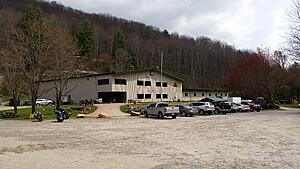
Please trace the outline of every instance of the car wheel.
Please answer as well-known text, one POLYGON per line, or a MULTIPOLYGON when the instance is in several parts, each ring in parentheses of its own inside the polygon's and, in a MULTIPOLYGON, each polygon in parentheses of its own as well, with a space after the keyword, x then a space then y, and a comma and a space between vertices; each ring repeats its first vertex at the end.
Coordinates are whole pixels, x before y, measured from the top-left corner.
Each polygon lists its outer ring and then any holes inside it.
POLYGON ((160 111, 158 114, 158 118, 161 119, 165 118, 164 117, 162 113, 160 111))
POLYGON ((39 102, 38 104, 36 104, 37 107, 41 107, 40 106, 39 102))
POLYGON ((244 110, 240 109, 239 108, 239 112, 242 112, 244 110))
POLYGON ((250 109, 250 112, 254 112, 254 109, 250 109))
POLYGON ((186 111, 185 113, 183 110, 182 115, 182 116, 187 117, 186 111))
POLYGON ((258 109, 255 111, 260 112, 260 109, 258 109))
POLYGON ((53 103, 48 103, 47 107, 48 106, 51 106, 52 104, 53 103))
POLYGON ((148 114, 145 110, 144 115, 144 117, 147 118, 150 116, 148 114))
POLYGON ((200 115, 204 115, 205 114, 203 110, 199 110, 198 114, 200 115))
POLYGON ((172 119, 176 119, 176 117, 178 116, 174 115, 173 114, 172 119))
POLYGON ((216 109, 215 112, 215 114, 220 114, 220 110, 218 109, 216 109))

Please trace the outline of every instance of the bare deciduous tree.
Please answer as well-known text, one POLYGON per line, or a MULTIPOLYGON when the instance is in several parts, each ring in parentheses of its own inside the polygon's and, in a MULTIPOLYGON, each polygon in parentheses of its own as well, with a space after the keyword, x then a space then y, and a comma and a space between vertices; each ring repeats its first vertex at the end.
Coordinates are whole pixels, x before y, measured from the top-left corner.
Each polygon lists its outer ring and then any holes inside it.
POLYGON ((289 33, 287 37, 288 46, 286 49, 286 50, 290 56, 291 55, 295 60, 300 61, 300 2, 299 0, 295 0, 291 8, 288 12, 288 17, 290 24, 289 29, 290 29, 289 33))
POLYGON ((55 46, 54 50, 55 50, 54 54, 51 57, 52 66, 50 68, 47 72, 47 77, 53 80, 53 88, 55 89, 56 101, 56 109, 60 108, 62 99, 76 87, 77 86, 68 86, 70 79, 78 74, 78 70, 80 67, 80 65, 78 61, 76 56, 77 52, 76 47, 74 41, 68 32, 58 27, 56 27, 53 31, 55 32, 54 36, 56 37, 53 42, 55 46))
POLYGON ((2 49, 0 53, 0 61, 2 64, 0 65, 0 69, 2 73, 3 77, 3 88, 5 88, 8 92, 8 94, 12 97, 13 101, 14 111, 16 114, 18 111, 18 104, 20 99, 22 95, 26 93, 26 88, 22 74, 22 73, 19 66, 15 64, 14 60, 11 59, 15 58, 12 56, 17 53, 12 53, 12 50, 4 50, 2 49))

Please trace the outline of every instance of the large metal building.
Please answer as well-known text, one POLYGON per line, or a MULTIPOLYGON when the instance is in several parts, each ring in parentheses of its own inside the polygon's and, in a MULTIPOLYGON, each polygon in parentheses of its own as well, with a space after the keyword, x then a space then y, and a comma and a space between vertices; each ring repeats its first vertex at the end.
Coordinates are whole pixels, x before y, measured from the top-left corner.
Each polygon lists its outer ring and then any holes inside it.
MULTIPOLYGON (((161 73, 159 69, 149 69, 147 70, 133 71, 122 73, 115 73, 99 74, 85 75, 74 78, 72 78, 69 82, 66 90, 71 91, 67 94, 67 98, 76 102, 87 99, 94 99, 101 98, 103 101, 103 103, 112 103, 110 102, 122 103, 129 102, 134 100, 138 102, 146 102, 169 101, 176 101, 182 99, 182 79, 170 73, 166 72, 161 73)), ((41 83, 41 87, 40 91, 41 95, 40 97, 55 100, 55 91, 53 87, 54 81, 49 80, 41 83)))

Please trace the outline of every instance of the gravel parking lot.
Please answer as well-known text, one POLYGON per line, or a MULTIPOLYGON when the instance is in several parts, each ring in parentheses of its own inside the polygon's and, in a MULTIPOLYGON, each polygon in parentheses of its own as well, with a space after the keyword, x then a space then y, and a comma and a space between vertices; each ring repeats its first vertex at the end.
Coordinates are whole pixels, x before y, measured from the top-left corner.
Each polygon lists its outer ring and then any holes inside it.
POLYGON ((180 117, 174 120, 161 120, 152 118, 124 117, 109 119, 82 119, 70 120, 60 123, 49 121, 39 123, 24 121, 0 121, 0 168, 24 169, 33 168, 53 169, 66 168, 126 168, 130 169, 151 168, 157 169, 162 168, 249 168, 300 168, 300 111, 295 110, 287 111, 264 111, 257 113, 238 113, 223 115, 188 117, 180 117))

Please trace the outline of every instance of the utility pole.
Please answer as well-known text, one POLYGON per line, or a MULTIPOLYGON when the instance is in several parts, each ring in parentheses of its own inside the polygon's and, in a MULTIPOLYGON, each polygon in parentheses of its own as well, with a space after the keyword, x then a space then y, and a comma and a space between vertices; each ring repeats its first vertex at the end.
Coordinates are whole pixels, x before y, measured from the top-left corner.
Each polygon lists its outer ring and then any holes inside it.
POLYGON ((162 73, 163 69, 163 52, 161 52, 161 102, 163 99, 163 88, 162 75, 163 71, 162 73))

